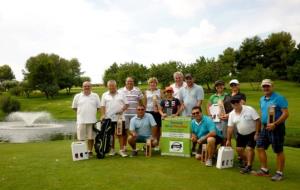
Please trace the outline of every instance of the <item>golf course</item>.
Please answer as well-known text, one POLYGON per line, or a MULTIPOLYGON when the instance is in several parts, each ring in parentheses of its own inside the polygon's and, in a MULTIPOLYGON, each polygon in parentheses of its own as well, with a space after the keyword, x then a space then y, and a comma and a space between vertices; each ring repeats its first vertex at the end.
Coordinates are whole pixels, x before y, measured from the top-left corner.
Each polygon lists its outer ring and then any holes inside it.
MULTIPOLYGON (((16 143, 0 142, 0 190, 6 190, 31 189, 29 190, 41 189, 45 190, 50 189, 143 189, 225 189, 241 189, 245 190, 276 189, 298 189, 300 184, 300 166, 298 160, 300 157, 300 118, 297 113, 300 113, 300 86, 298 83, 282 81, 275 81, 274 87, 275 91, 285 96, 288 101, 289 117, 286 123, 286 134, 285 145, 286 165, 284 173, 285 177, 283 181, 277 182, 273 182, 267 177, 258 177, 250 175, 244 175, 240 174, 236 164, 234 168, 226 169, 218 169, 215 167, 208 168, 202 163, 194 158, 184 158, 178 157, 160 156, 159 152, 154 152, 152 157, 146 158, 140 150, 137 157, 131 158, 122 158, 118 155, 113 157, 106 156, 104 160, 98 160, 95 156, 88 160, 73 162, 71 154, 71 147, 72 139, 23 143, 16 143)), ((21 96, 16 98, 21 102, 21 111, 46 111, 50 113, 54 120, 63 121, 76 121, 76 115, 71 108, 72 99, 75 94, 82 90, 78 87, 71 90, 71 95, 67 95, 64 91, 60 91, 59 95, 51 99, 47 99, 38 91, 33 92, 29 98, 21 96)), ((247 97, 247 104, 258 110, 259 104, 259 99, 262 95, 261 91, 253 90, 252 86, 248 83, 241 83, 241 92, 245 93, 247 97)), ((268 151, 268 162, 271 174, 275 173, 276 164, 275 155, 270 147, 268 151)), ((92 90, 100 95, 107 90, 102 86, 94 86, 92 90)), ((254 169, 259 169, 259 163, 256 156, 254 163, 254 169)), ((202 107, 206 106, 206 102, 211 93, 205 93, 205 100, 202 107)), ((0 119, 5 120, 5 114, 0 111, 0 119)), ((145 86, 141 86, 140 89, 145 89, 145 86)), ((143 144, 139 144, 140 149, 143 144)), ((128 146, 128 151, 131 151, 128 146)))

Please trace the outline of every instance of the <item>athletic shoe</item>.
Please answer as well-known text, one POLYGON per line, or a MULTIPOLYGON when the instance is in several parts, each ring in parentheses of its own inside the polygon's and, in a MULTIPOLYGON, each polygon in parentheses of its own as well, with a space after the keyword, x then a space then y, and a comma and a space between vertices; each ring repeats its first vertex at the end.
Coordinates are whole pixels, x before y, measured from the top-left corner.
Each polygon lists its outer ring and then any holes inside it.
POLYGON ((271 180, 274 181, 279 181, 283 180, 283 174, 281 174, 277 172, 276 172, 274 176, 272 176, 271 180))
POLYGON ((206 163, 205 164, 206 166, 211 167, 212 165, 212 159, 207 159, 206 163))
POLYGON ((195 151, 192 151, 191 155, 193 156, 197 154, 198 153, 194 150, 195 151))
POLYGON ((154 147, 154 151, 160 151, 160 147, 159 146, 155 146, 157 147, 154 147))
POLYGON ((238 167, 242 169, 246 167, 246 165, 242 159, 238 159, 238 167))
POLYGON ((252 167, 250 166, 245 166, 244 168, 240 170, 240 173, 243 174, 247 174, 251 173, 252 169, 252 167))
POLYGON ((88 152, 89 158, 92 158, 93 156, 93 152, 91 151, 88 152))
POLYGON ((131 155, 131 157, 134 157, 138 155, 138 151, 136 150, 132 150, 131 155))
POLYGON ((200 154, 195 154, 195 157, 197 160, 201 160, 202 155, 200 154))
POLYGON ((115 156, 116 154, 117 153, 113 150, 115 149, 111 149, 111 150, 108 155, 111 156, 115 156))
POLYGON ((257 176, 265 176, 270 177, 269 170, 265 171, 261 169, 260 169, 257 171, 250 172, 257 176))
POLYGON ((123 158, 128 156, 124 151, 120 150, 119 153, 120 156, 123 157, 123 158))

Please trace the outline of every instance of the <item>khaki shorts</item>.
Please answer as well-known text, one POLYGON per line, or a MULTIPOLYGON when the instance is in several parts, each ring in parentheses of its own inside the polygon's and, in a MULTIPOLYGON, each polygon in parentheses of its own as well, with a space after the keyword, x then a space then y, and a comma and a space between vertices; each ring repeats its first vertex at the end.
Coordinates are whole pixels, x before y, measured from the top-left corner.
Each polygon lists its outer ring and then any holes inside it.
POLYGON ((93 124, 78 124, 77 127, 77 139, 82 141, 87 139, 89 140, 93 140, 95 137, 95 133, 93 131, 93 124))

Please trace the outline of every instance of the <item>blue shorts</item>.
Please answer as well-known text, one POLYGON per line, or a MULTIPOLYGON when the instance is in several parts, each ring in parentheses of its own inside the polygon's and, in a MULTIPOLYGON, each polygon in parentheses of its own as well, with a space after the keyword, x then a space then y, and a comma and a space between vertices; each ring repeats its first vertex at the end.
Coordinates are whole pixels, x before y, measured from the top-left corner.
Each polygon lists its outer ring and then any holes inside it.
POLYGON ((145 143, 147 142, 145 141, 151 137, 149 136, 144 136, 138 135, 136 139, 136 142, 145 143))
POLYGON ((272 147, 272 148, 275 153, 279 153, 283 152, 284 139, 285 133, 285 125, 283 124, 279 124, 281 125, 276 126, 274 130, 272 131, 270 131, 266 130, 266 126, 264 126, 260 133, 259 137, 256 143, 258 149, 259 148, 264 148, 265 150, 268 149, 268 148, 271 143, 272 147))

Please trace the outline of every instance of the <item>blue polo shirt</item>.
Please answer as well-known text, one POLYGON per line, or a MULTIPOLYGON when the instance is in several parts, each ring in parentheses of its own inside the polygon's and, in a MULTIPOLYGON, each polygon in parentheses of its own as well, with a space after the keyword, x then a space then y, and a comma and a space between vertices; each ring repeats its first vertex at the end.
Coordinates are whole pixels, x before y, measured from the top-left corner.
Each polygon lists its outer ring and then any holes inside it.
POLYGON ((138 118, 140 117, 134 116, 130 121, 130 131, 135 131, 139 136, 143 136, 148 137, 152 135, 152 127, 155 127, 157 125, 152 115, 146 112, 143 118, 138 118))
POLYGON ((216 134, 218 136, 222 138, 223 138, 221 131, 216 128, 215 124, 210 117, 202 115, 202 119, 200 123, 197 123, 197 122, 194 118, 191 123, 192 129, 192 133, 196 135, 198 139, 206 135, 210 132, 213 132, 213 130, 216 134))
POLYGON ((281 96, 281 95, 274 92, 271 95, 268 100, 265 96, 262 96, 260 99, 260 104, 262 124, 266 125, 268 122, 268 108, 271 106, 275 106, 275 120, 277 120, 282 114, 281 108, 282 109, 287 109, 288 107, 288 103, 285 97, 281 96))

